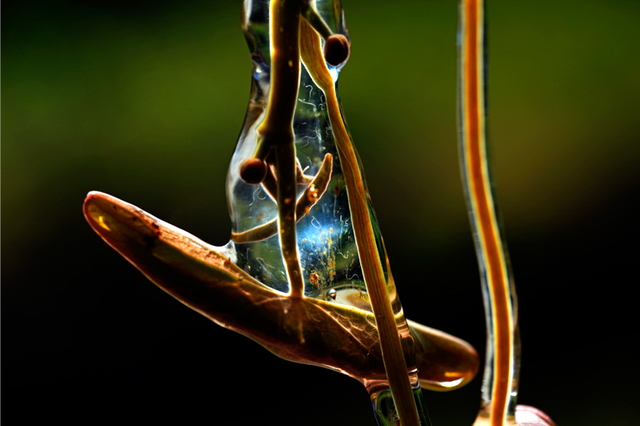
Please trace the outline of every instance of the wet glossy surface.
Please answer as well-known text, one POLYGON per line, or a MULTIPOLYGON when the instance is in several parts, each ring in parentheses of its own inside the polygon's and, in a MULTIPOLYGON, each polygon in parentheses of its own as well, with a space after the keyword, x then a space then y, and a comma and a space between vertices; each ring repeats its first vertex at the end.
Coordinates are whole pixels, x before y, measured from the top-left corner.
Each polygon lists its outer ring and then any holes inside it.
MULTIPOLYGON (((231 261, 232 251, 224 247, 214 247, 195 237, 152 216, 140 209, 106 194, 94 192, 87 197, 84 208, 87 221, 101 237, 163 290, 217 323, 252 338, 280 357, 293 361, 319 365, 345 373, 363 382, 386 379, 372 313, 355 306, 348 300, 354 293, 338 291, 334 303, 308 298, 293 302, 283 294, 273 290, 249 276, 231 261)), ((410 339, 414 341, 420 382, 423 387, 436 390, 452 390, 465 384, 473 378, 478 368, 478 357, 474 349, 465 342, 447 334, 415 323, 409 322, 410 339)))

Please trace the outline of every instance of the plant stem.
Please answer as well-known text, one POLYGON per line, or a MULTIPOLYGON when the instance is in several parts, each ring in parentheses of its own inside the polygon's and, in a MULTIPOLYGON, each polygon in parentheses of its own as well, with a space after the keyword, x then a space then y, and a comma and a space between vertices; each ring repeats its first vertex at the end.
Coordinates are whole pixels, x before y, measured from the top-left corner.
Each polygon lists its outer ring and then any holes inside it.
POLYGON ((517 301, 505 245, 502 239, 487 157, 486 116, 486 74, 484 0, 462 0, 460 6, 460 115, 460 149, 463 180, 480 270, 488 333, 482 409, 476 422, 493 426, 501 426, 514 422, 515 396, 517 392, 517 379, 519 356, 517 321, 517 301))

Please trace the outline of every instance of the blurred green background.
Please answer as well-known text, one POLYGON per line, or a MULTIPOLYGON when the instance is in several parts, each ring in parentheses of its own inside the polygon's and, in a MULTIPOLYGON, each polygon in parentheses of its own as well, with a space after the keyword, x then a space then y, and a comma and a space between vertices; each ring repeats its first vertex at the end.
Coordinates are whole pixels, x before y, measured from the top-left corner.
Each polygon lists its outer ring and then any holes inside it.
MULTIPOLYGON (((83 219, 81 205, 88 190, 101 190, 130 202, 214 244, 226 244, 230 228, 224 192, 226 169, 242 122, 249 95, 250 59, 240 28, 240 1, 3 1, 2 6, 2 358, 3 420, 12 425, 60 422, 67 424, 251 424, 269 419, 283 425, 374 425, 366 391, 355 381, 332 372, 283 362, 251 341, 219 327, 163 294, 97 237, 83 219)), ((633 289, 637 284, 638 199, 640 178, 640 3, 630 0, 542 2, 489 2, 489 122, 495 180, 519 295, 523 354, 520 401, 545 410, 560 425, 637 425, 638 414, 636 325, 633 289)), ((352 55, 340 78, 340 93, 349 125, 362 159, 407 317, 467 339, 483 353, 484 325, 476 262, 459 177, 456 134, 456 52, 457 4, 453 1, 383 1, 343 0, 353 45, 352 55)), ((449 394, 426 394, 433 425, 471 425, 478 409, 480 377, 464 389, 449 394)))

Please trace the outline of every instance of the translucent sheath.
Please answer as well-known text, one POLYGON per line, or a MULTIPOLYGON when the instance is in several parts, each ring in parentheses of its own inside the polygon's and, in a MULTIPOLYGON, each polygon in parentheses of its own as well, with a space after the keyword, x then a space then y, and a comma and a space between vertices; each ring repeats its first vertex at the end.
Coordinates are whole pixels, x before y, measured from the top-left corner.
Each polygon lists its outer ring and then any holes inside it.
MULTIPOLYGON (((300 64, 299 82, 296 86, 296 101, 291 123, 295 147, 296 162, 302 175, 298 179, 295 197, 298 203, 313 201, 313 205, 302 208, 296 218, 297 246, 304 283, 304 296, 335 302, 349 294, 359 294, 361 302, 352 302, 362 306, 366 305, 366 287, 355 237, 342 165, 331 124, 326 96, 309 74, 307 67, 300 64), (331 156, 333 164, 328 176, 321 178, 322 186, 310 183, 321 170, 327 153, 331 156)), ((259 130, 269 110, 271 74, 271 63, 268 11, 263 2, 250 2, 251 10, 245 10, 243 26, 252 55, 253 66, 251 99, 243 128, 230 164, 227 181, 228 204, 232 223, 232 241, 238 256, 236 264, 270 287, 288 294, 290 290, 278 236, 274 232, 262 233, 261 226, 277 223, 279 204, 274 196, 277 179, 269 170, 266 179, 259 185, 245 183, 238 172, 244 160, 254 157, 261 137, 259 130)), ((341 33, 348 37, 340 8, 338 14, 323 15, 321 8, 321 14, 334 33, 341 33)), ((370 212, 375 230, 380 262, 387 278, 386 261, 375 214, 369 203, 370 212)), ((330 67, 331 85, 336 84, 340 67, 330 67)), ((335 12, 333 7, 328 11, 335 12)))

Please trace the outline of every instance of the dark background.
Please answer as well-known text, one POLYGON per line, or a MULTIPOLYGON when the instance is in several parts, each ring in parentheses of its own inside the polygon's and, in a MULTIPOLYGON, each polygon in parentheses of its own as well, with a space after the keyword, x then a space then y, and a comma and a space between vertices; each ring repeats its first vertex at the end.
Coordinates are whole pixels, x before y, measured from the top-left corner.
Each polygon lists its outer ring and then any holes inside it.
MULTIPOLYGON (((81 205, 87 191, 100 190, 124 199, 212 243, 222 245, 230 236, 223 182, 249 96, 250 60, 240 28, 240 2, 160 1, 77 1, 3 1, 2 8, 2 416, 7 425, 58 424, 192 424, 373 425, 374 421, 365 390, 358 382, 330 371, 283 362, 253 342, 215 325, 158 290, 94 234, 82 217, 81 205)), ((635 1, 544 1, 532 2, 492 1, 489 5, 489 82, 490 134, 496 185, 519 294, 523 360, 519 401, 545 410, 560 425, 636 425, 638 420, 636 299, 639 225, 636 206, 640 187, 640 5, 635 1)), ((456 147, 456 48, 457 6, 455 1, 344 1, 354 50, 339 82, 348 123, 366 168, 367 177, 407 317, 468 340, 484 353, 484 323, 477 267, 462 194, 456 147)), ((434 425, 470 425, 478 413, 480 378, 460 391, 425 396, 434 425)))

